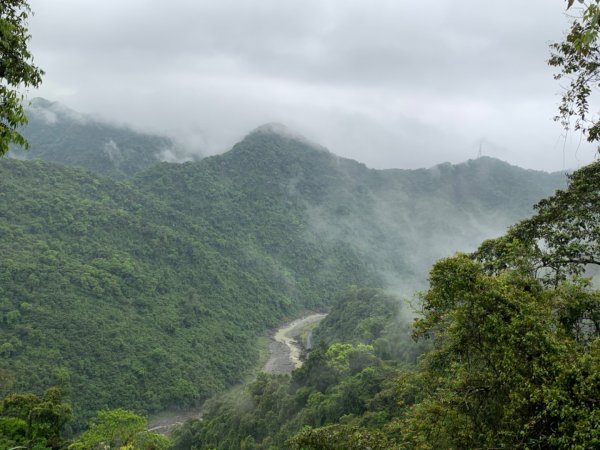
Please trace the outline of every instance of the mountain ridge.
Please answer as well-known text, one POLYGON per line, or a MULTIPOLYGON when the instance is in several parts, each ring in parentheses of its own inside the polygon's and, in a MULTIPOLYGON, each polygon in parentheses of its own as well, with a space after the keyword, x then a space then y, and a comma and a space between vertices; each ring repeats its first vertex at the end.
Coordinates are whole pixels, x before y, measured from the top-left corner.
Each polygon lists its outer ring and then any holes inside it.
POLYGON ((176 154, 183 154, 181 147, 169 137, 136 131, 124 125, 119 125, 96 119, 93 116, 82 114, 58 102, 54 102, 41 98, 34 98, 26 109, 29 122, 21 132, 30 144, 30 149, 26 151, 15 146, 11 150, 8 156, 19 159, 38 159, 70 166, 88 169, 98 174, 120 180, 124 180, 155 163, 176 154))
MULTIPOLYGON (((155 163, 164 162, 168 159, 165 151, 174 151, 179 154, 186 153, 182 162, 197 161, 205 157, 196 151, 196 155, 179 147, 171 138, 157 134, 134 130, 125 124, 116 124, 97 119, 92 116, 81 113, 60 103, 40 97, 31 99, 26 111, 31 123, 24 128, 24 135, 31 138, 32 148, 27 152, 14 148, 10 156, 20 159, 41 159, 68 165, 87 168, 97 173, 119 179, 128 178, 155 163), (146 145, 147 149, 135 148, 136 156, 144 155, 147 160, 140 165, 127 168, 121 171, 116 167, 108 168, 101 165, 96 167, 92 161, 77 160, 77 153, 88 153, 82 140, 79 147, 70 147, 67 152, 57 153, 57 146, 64 143, 56 143, 56 135, 68 136, 74 129, 52 129, 52 134, 45 130, 33 130, 41 124, 52 125, 58 122, 90 126, 99 130, 104 137, 104 148, 100 148, 99 153, 105 155, 110 161, 112 149, 113 160, 120 149, 117 140, 113 141, 117 144, 117 150, 110 143, 110 134, 116 132, 127 132, 132 135, 127 138, 131 141, 137 138, 142 141, 134 147, 146 145), (52 149, 40 148, 45 145, 52 149), (156 142, 148 141, 155 137, 156 142), (42 137, 46 142, 42 143, 42 137)), ((414 169, 394 168, 374 169, 357 160, 337 155, 325 147, 309 139, 305 136, 281 123, 275 122, 268 122, 253 129, 228 150, 215 156, 226 154, 238 145, 254 135, 274 135, 301 143, 314 150, 318 150, 336 157, 345 162, 352 161, 371 170, 385 171, 410 170, 430 170, 447 166, 459 166, 474 161, 484 161, 489 160, 503 162, 514 167, 518 166, 494 157, 484 156, 459 163, 442 162, 433 166, 414 169)), ((557 173, 531 169, 522 169, 536 172, 557 173)), ((98 153, 98 144, 95 149, 98 153)))

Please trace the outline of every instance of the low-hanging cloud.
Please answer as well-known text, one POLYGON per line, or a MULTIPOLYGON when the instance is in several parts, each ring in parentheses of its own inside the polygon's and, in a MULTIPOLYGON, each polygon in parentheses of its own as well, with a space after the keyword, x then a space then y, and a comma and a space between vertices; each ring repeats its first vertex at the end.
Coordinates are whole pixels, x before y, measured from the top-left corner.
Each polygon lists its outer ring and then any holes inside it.
POLYGON ((331 149, 334 153, 358 159, 374 167, 421 167, 444 161, 459 162, 476 155, 482 141, 494 142, 482 151, 522 166, 556 170, 577 166, 591 159, 594 152, 575 136, 564 137, 558 124, 552 122, 560 90, 546 64, 549 42, 561 39, 569 21, 563 15, 564 1, 532 0, 483 3, 472 0, 414 2, 333 0, 326 2, 311 0, 283 2, 274 0, 248 1, 134 0, 129 2, 56 0, 50 2, 31 0, 36 15, 31 19, 32 47, 36 60, 47 72, 40 95, 88 113, 93 113, 139 128, 168 133, 204 153, 223 152, 254 127, 266 122, 282 122, 331 149))

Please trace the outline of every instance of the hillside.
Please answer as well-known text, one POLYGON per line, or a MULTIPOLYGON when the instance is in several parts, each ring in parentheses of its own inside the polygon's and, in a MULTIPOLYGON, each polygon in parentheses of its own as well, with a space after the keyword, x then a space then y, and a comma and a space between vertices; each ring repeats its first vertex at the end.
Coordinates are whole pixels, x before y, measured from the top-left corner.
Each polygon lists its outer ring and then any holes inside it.
POLYGON ((482 239, 502 234, 509 225, 531 213, 533 204, 565 183, 565 174, 552 174, 522 169, 492 158, 481 158, 457 165, 443 164, 430 169, 410 170, 375 170, 355 161, 339 157, 312 143, 270 127, 260 127, 226 153, 185 165, 162 164, 151 168, 134 179, 133 184, 160 197, 179 211, 208 220, 223 233, 243 233, 278 261, 286 264, 297 250, 289 243, 302 240, 315 244, 311 254, 319 255, 313 264, 322 264, 329 253, 318 254, 324 243, 332 243, 359 254, 374 268, 387 286, 396 288, 403 295, 425 287, 425 275, 434 261, 458 250, 472 251, 482 239), (213 201, 215 196, 226 199, 226 208, 219 210, 223 203, 213 201), (294 218, 292 223, 283 220, 290 212, 294 218), (253 226, 246 226, 250 217, 253 226))
POLYGON ((326 308, 348 285, 391 288, 405 295, 424 284, 428 263, 457 249, 473 249, 476 241, 502 232, 509 223, 528 214, 533 203, 563 184, 563 176, 523 170, 492 159, 481 159, 456 166, 444 165, 427 170, 372 170, 354 161, 340 158, 311 143, 270 128, 260 128, 224 154, 185 164, 157 163, 124 184, 78 169, 36 161, 0 161, 0 316, 4 326, 0 331, 0 366, 14 391, 41 390, 56 384, 66 387, 80 422, 101 408, 121 406, 143 412, 197 404, 214 392, 239 381, 257 360, 256 338, 268 328, 303 309, 326 308))
POLYGON ((12 376, 16 390, 38 389, 58 383, 67 386, 79 413, 86 416, 98 409, 119 404, 138 410, 156 410, 175 403, 180 405, 193 404, 215 391, 239 380, 245 368, 249 368, 257 354, 252 339, 266 327, 274 325, 281 316, 294 310, 291 299, 272 289, 265 281, 215 249, 220 237, 199 221, 192 222, 160 202, 122 185, 78 171, 36 162, 29 163, 6 160, 0 164, 1 181, 0 210, 1 223, 0 246, 3 257, 0 263, 0 312, 4 325, 0 333, 1 364, 12 376))
MULTIPOLYGON (((240 380, 258 357, 256 337, 299 309, 310 292, 319 302, 330 291, 352 283, 369 284, 368 272, 355 254, 335 262, 312 277, 303 274, 302 294, 287 282, 287 272, 263 254, 249 252, 254 243, 224 234, 199 218, 190 219, 154 197, 124 185, 77 170, 35 161, 27 162, 6 159, 0 165, 0 248, 3 256, 0 266, 0 316, 4 325, 0 331, 0 363, 17 391, 42 389, 57 384, 67 387, 79 417, 88 417, 98 409, 120 405, 139 411, 155 411, 171 406, 195 405, 211 394, 240 380), (347 259, 357 267, 357 276, 345 274, 347 259)), ((303 252, 302 241, 294 245, 303 252)))

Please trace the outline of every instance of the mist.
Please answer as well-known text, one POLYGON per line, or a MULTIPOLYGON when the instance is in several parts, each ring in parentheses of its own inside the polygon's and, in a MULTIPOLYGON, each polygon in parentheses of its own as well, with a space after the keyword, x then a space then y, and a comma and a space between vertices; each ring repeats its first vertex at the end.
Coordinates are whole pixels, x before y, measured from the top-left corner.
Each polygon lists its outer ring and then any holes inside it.
POLYGON ((562 14, 564 2, 510 0, 482 8, 479 2, 464 0, 449 3, 438 0, 425 4, 379 0, 366 6, 360 1, 307 2, 206 2, 150 0, 124 4, 109 0, 103 2, 35 1, 30 2, 35 15, 31 20, 32 50, 37 62, 46 72, 42 88, 28 94, 56 100, 76 110, 128 125, 143 132, 166 134, 181 143, 187 155, 223 153, 252 129, 269 122, 281 122, 341 156, 353 158, 375 168, 426 168, 445 161, 457 163, 476 157, 483 141, 483 153, 523 167, 553 171, 576 168, 592 160, 595 152, 576 135, 566 134, 553 119, 561 90, 546 63, 549 43, 560 39, 570 20, 562 14))

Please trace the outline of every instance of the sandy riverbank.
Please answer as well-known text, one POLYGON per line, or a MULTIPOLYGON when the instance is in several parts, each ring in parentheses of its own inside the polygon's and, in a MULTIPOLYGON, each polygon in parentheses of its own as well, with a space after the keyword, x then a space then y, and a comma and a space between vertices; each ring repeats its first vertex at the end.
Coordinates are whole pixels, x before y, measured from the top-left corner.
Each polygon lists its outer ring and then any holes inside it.
MULTIPOLYGON (((298 341, 305 332, 313 327, 327 315, 325 314, 311 314, 286 324, 275 330, 270 334, 269 353, 269 358, 263 369, 264 372, 275 374, 289 374, 294 369, 302 365, 301 356, 301 347, 298 341)), ((198 409, 179 411, 166 411, 151 417, 147 430, 163 434, 169 434, 172 428, 190 419, 200 419, 202 416, 202 408, 198 409)))
POLYGON ((326 314, 311 314, 311 315, 303 317, 281 327, 275 332, 270 343, 270 357, 263 369, 264 372, 276 374, 289 374, 296 368, 300 367, 302 363, 300 358, 301 352, 301 347, 298 339, 304 332, 308 328, 312 327, 326 316, 326 314))

